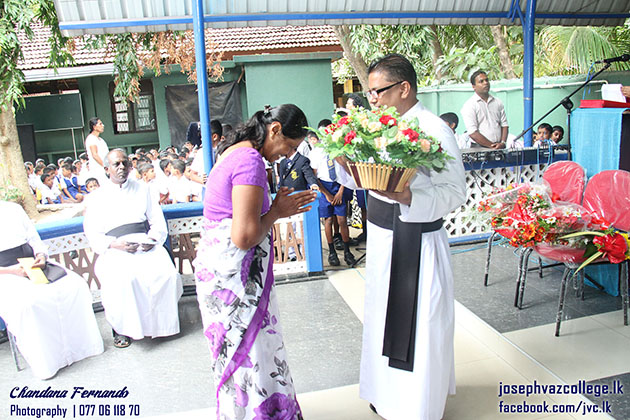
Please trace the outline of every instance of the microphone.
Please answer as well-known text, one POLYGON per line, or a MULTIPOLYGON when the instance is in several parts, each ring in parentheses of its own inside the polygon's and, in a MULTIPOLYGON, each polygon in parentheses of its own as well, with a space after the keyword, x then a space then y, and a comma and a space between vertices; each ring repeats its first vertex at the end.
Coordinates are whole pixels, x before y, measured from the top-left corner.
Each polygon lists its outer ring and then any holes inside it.
POLYGON ((594 62, 597 64, 608 63, 606 64, 617 62, 623 62, 630 61, 630 54, 625 54, 620 56, 612 58, 608 58, 594 62))

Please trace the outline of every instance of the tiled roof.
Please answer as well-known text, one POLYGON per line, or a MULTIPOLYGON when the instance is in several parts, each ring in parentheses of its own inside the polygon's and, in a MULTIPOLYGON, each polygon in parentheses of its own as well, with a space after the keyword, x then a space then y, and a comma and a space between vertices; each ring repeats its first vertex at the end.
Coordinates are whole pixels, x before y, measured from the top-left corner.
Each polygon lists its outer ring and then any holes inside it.
MULTIPOLYGON (((272 51, 293 52, 341 51, 341 46, 331 26, 286 26, 282 27, 249 27, 218 29, 206 29, 206 42, 214 42, 217 46, 216 50, 224 52, 224 59, 231 59, 232 55, 253 54, 272 51)), ((42 69, 47 68, 49 60, 49 50, 48 39, 51 35, 50 29, 40 24, 32 25, 34 36, 30 41, 23 33, 20 37, 24 59, 20 64, 21 70, 42 69)), ((94 64, 113 63, 113 54, 107 52, 105 48, 94 50, 87 49, 83 37, 74 38, 76 47, 73 56, 77 66, 94 64)))

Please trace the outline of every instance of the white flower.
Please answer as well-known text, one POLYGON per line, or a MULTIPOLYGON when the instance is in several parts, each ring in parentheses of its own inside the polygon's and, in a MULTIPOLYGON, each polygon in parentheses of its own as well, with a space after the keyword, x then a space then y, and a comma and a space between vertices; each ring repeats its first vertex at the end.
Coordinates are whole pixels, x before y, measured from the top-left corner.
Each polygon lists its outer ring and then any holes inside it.
POLYGON ((382 123, 381 123, 378 121, 371 121, 373 122, 369 122, 368 128, 369 132, 373 133, 381 130, 382 128, 382 123))
POLYGON ((344 130, 339 129, 333 133, 332 136, 332 141, 334 142, 338 142, 340 138, 344 137, 342 131, 344 130))

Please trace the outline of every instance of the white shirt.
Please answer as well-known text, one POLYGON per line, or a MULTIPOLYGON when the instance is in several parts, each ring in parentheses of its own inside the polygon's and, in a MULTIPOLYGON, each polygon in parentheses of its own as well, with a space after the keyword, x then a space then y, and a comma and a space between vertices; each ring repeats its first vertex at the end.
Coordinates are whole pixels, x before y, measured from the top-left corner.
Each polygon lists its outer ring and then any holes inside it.
POLYGON ((166 239, 168 231, 165 219, 159 204, 152 200, 148 186, 143 182, 129 179, 120 186, 108 180, 102 183, 101 187, 91 193, 84 220, 84 231, 94 252, 102 255, 116 238, 111 236, 105 234, 112 229, 125 224, 148 221, 150 228, 147 235, 156 240, 159 245, 163 244, 166 239))
POLYGON ((0 219, 5 222, 2 225, 2 235, 0 239, 0 252, 9 249, 28 243, 33 249, 35 255, 42 253, 47 255, 47 247, 42 241, 33 223, 28 217, 21 206, 15 203, 4 201, 0 201, 0 219))
POLYGON ((28 174, 28 183, 32 190, 35 191, 36 191, 39 185, 38 181, 39 177, 33 173, 32 172, 29 176, 28 174))
POLYGON ((501 137, 502 127, 508 127, 507 119, 503 105, 500 100, 492 96, 489 96, 487 103, 476 92, 470 99, 465 102, 460 112, 464 121, 467 133, 472 133, 478 131, 493 143, 497 143, 501 141, 501 137))
POLYGON ((54 184, 52 188, 50 188, 46 185, 42 183, 41 184, 39 188, 41 195, 41 200, 42 204, 49 204, 47 198, 51 198, 49 199, 54 202, 61 194, 61 193, 57 187, 56 189, 54 184))
POLYGON ((91 176, 95 177, 100 181, 105 178, 104 168, 95 160, 91 150, 90 146, 95 145, 97 148, 97 154, 103 162, 109 151, 109 149, 105 140, 90 133, 86 138, 85 142, 85 146, 88 157, 89 167, 91 176))
MULTIPOLYGON (((315 172, 318 179, 328 182, 332 182, 333 181, 330 176, 330 172, 328 166, 328 156, 322 148, 316 147, 310 152, 309 161, 310 159, 311 167, 315 172)), ((339 178, 339 174, 346 171, 335 161, 334 161, 336 176, 339 178)), ((339 182, 339 179, 336 178, 335 182, 339 182)))
POLYGON ((311 148, 307 140, 305 139, 300 144, 297 148, 297 152, 304 156, 308 158, 309 157, 311 152, 311 148))
POLYGON ((189 198, 191 195, 195 195, 193 188, 192 182, 182 175, 179 179, 173 175, 169 179, 169 183, 168 187, 169 193, 169 197, 175 202, 189 202, 189 198))

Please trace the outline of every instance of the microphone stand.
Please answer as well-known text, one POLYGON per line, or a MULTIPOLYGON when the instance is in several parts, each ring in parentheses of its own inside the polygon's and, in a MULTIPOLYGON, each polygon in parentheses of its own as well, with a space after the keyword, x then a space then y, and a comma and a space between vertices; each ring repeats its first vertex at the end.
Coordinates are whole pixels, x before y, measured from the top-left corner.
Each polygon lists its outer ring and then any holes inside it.
POLYGON ((521 132, 514 140, 517 140, 522 137, 530 130, 546 117, 558 108, 558 107, 563 106, 567 111, 568 131, 567 129, 568 157, 571 161, 571 152, 570 129, 570 116, 572 109, 574 105, 570 98, 572 96, 587 85, 599 75, 610 67, 611 63, 606 62, 603 68, 596 73, 589 79, 568 95, 535 122, 530 126, 521 132))

